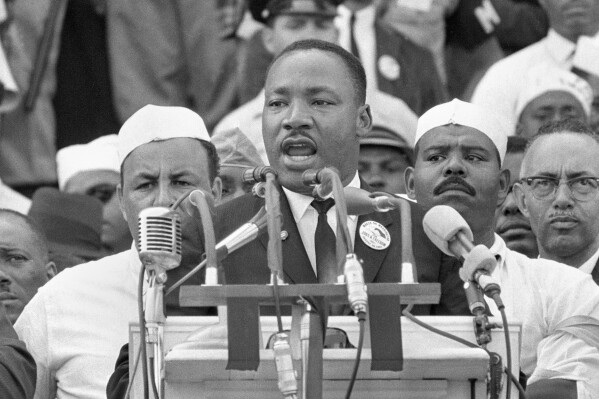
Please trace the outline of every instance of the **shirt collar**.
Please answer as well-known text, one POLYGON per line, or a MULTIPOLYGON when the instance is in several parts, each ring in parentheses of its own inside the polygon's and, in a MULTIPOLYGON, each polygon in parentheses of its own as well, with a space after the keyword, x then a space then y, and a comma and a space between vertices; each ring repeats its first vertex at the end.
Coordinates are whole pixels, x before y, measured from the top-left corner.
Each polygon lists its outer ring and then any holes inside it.
POLYGON ((504 241, 499 235, 495 233, 495 240, 493 244, 489 249, 492 254, 496 257, 497 261, 497 267, 502 268, 505 262, 506 256, 507 258, 507 253, 508 249, 504 241))
MULTIPOLYGON (((314 199, 313 197, 291 191, 284 187, 283 188, 288 200, 292 214, 296 223, 303 217, 306 212, 311 206, 311 204, 314 199)), ((354 177, 352 180, 346 187, 360 188, 360 181, 359 176, 357 170, 354 177)), ((349 219, 353 220, 358 217, 355 215, 349 215, 349 219)))
POLYGON ((376 16, 376 8, 374 3, 370 5, 361 9, 354 13, 354 12, 344 5, 340 5, 337 10, 339 18, 345 21, 349 21, 351 17, 352 13, 355 14, 356 20, 356 24, 367 26, 371 26, 374 24, 376 16))
POLYGON ((576 48, 576 44, 562 36, 554 30, 550 29, 547 35, 546 48, 552 57, 558 62, 564 62, 568 60, 568 58, 572 56, 576 48))
POLYGON ((596 264, 599 259, 599 250, 597 250, 593 255, 578 268, 579 270, 588 274, 591 274, 596 264))

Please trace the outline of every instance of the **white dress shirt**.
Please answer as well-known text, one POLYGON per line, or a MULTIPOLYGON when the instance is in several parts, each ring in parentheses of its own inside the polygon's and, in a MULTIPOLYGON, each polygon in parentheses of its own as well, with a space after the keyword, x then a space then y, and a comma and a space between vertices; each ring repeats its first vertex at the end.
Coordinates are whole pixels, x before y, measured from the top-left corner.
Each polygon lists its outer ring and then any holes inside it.
MULTIPOLYGON (((303 195, 283 188, 305 249, 315 274, 317 274, 314 236, 318 220, 318 212, 311 205, 314 198, 310 196, 303 195)), ((327 220, 335 235, 337 226, 336 207, 334 206, 327 211, 327 220)), ((353 215, 349 215, 347 223, 352 242, 355 242, 355 234, 358 216, 353 215)), ((357 171, 354 177, 355 178, 346 186, 360 188, 360 182, 357 171)))
POLYGON ((137 301, 137 286, 141 264, 137 251, 133 249, 64 270, 44 285, 27 305, 15 324, 15 330, 35 360, 37 367, 37 381, 35 399, 71 398, 106 399, 106 385, 114 370, 115 362, 121 348, 129 339, 129 323, 138 320, 137 301))
MULTIPOLYGON (((376 9, 374 3, 355 13, 354 36, 362 64, 365 70, 368 88, 375 91, 378 87, 376 68, 376 38, 375 27, 376 9)), ((351 53, 351 40, 350 19, 352 14, 351 10, 341 4, 338 8, 338 16, 335 23, 339 31, 339 45, 351 53)))
MULTIPOLYGON (((587 399, 596 398, 599 391, 599 323, 599 288, 588 274, 582 273, 578 269, 546 259, 531 259, 507 248, 503 240, 496 233, 494 245, 489 250, 500 257, 497 266, 491 274, 501 286, 501 294, 508 320, 518 320, 522 322, 522 344, 520 358, 521 369, 529 378, 529 385, 541 379, 560 378, 577 381, 578 399, 587 399)), ((485 298, 492 314, 499 317, 500 313, 493 301, 485 298)))
MULTIPOLYGON (((516 115, 516 105, 520 91, 525 85, 527 73, 533 66, 544 65, 556 66, 567 70, 571 69, 573 57, 577 45, 560 35, 551 28, 545 38, 499 61, 490 67, 477 86, 475 90, 471 101, 475 104, 481 105, 493 110, 505 119, 513 129, 512 134, 514 134, 519 115, 516 115)), ((599 40, 599 33, 592 39, 599 40)))

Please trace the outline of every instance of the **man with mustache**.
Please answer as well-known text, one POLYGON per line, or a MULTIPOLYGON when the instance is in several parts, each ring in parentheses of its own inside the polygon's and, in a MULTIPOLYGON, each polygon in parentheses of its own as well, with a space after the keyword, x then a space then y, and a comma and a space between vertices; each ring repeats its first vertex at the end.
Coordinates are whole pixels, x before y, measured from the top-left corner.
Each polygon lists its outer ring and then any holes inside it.
MULTIPOLYGON (((218 158, 202 118, 188 108, 147 105, 131 116, 120 129, 118 140, 118 152, 121 175, 117 190, 121 209, 135 242, 129 250, 66 270, 42 287, 25 308, 15 325, 15 329, 36 361, 38 373, 37 378, 36 398, 106 398, 106 384, 113 370, 119 349, 128 339, 129 322, 138 321, 137 294, 141 264, 138 252, 138 216, 142 210, 151 207, 170 207, 183 195, 194 189, 201 189, 219 199, 221 187, 218 175, 218 158)), ((181 219, 182 241, 182 260, 180 266, 168 271, 167 289, 199 263, 203 248, 196 219, 181 209, 177 209, 181 219)), ((174 315, 206 313, 178 307, 178 289, 164 299, 167 315, 174 315)), ((198 274, 190 279, 192 284, 202 283, 202 276, 198 274)))
POLYGON ((531 228, 529 219, 519 210, 513 190, 515 183, 519 180, 520 171, 525 149, 527 144, 527 139, 519 136, 508 136, 506 155, 503 164, 503 168, 510 170, 510 189, 505 199, 497 207, 495 213, 495 230, 505 242, 507 247, 512 250, 519 252, 531 258, 537 257, 539 252, 537 246, 536 238, 531 228))
POLYGON ((536 235, 541 258, 551 259, 574 267, 586 273, 591 274, 595 282, 599 285, 599 198, 598 194, 599 174, 599 138, 585 125, 575 120, 567 120, 544 125, 530 143, 523 160, 519 183, 515 185, 514 190, 520 210, 530 219, 532 228, 536 235))
MULTIPOLYGON (((438 205, 448 205, 456 209, 471 227, 474 245, 486 245, 499 261, 489 272, 501 286, 501 293, 508 320, 522 320, 522 345, 520 355, 521 370, 528 378, 527 398, 592 398, 599 392, 599 312, 599 289, 589 276, 574 269, 547 259, 531 259, 507 248, 503 240, 494 233, 494 214, 497 203, 506 197, 509 187, 509 172, 501 167, 505 157, 508 129, 491 112, 477 106, 457 100, 430 109, 419 119, 415 141, 416 162, 414 167, 406 171, 406 186, 410 197, 426 210, 438 205)), ((493 316, 500 313, 495 303, 490 300, 486 302, 493 316)))

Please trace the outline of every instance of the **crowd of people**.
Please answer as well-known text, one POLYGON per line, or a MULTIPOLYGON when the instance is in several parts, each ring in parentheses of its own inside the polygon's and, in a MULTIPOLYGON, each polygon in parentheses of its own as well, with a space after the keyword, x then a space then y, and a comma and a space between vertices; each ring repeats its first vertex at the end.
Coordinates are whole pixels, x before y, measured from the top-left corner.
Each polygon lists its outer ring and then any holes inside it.
MULTIPOLYGON (((333 200, 317 201, 301 178, 304 170, 335 167, 344 186, 385 193, 405 199, 410 206, 413 253, 417 281, 441 283, 440 304, 414 308, 414 314, 470 315, 460 260, 444 254, 427 237, 421 222, 425 212, 437 205, 450 205, 471 227, 473 244, 486 246, 498 261, 488 272, 500 283, 508 317, 522 321, 521 378, 528 398, 599 398, 599 156, 599 0, 285 0, 143 1, 61 0, 28 2, 0 0, 0 88, 0 396, 8 398, 124 398, 129 384, 128 327, 138 317, 137 286, 140 273, 138 215, 145 207, 168 207, 195 188, 213 196, 216 238, 222 239, 256 214, 265 202, 241 176, 247 169, 269 165, 276 171, 280 197, 283 280, 291 284, 334 282, 331 266, 338 258, 335 234, 338 222, 333 200)), ((402 215, 395 211, 347 217, 354 252, 363 260, 365 282, 399 282, 402 278, 402 215), (365 226, 374 226, 386 243, 380 247, 368 240, 365 226)), ((267 284, 271 279, 264 236, 224 258, 222 265, 226 284, 267 284)), ((179 210, 182 226, 182 262, 168 273, 167 288, 199 264, 205 249, 196 212, 179 210)), ((213 315, 214 308, 180 308, 177 289, 165 302, 166 315, 213 315)), ((204 273, 197 273, 184 284, 203 284, 204 273)), ((491 315, 500 313, 491 299, 486 303, 491 315)))

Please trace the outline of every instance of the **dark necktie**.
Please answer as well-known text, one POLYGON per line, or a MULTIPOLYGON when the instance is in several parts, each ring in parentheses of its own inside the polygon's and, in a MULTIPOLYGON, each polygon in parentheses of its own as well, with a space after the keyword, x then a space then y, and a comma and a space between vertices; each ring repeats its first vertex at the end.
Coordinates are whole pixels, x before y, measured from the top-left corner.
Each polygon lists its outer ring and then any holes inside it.
POLYGON ((360 56, 355 37, 355 24, 356 18, 355 13, 352 13, 350 19, 350 39, 351 53, 359 59, 360 59, 360 56))
POLYGON ((336 280, 337 268, 336 253, 336 238, 334 233, 327 220, 327 212, 334 204, 334 200, 330 198, 324 201, 314 201, 310 204, 315 208, 318 213, 318 220, 314 238, 316 261, 317 278, 319 283, 334 283, 336 280))

